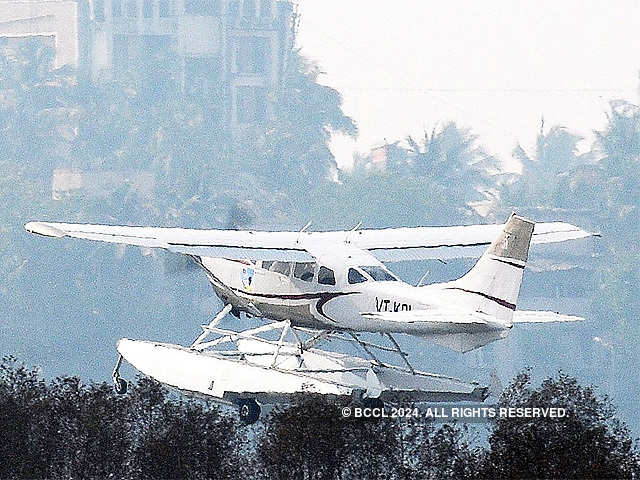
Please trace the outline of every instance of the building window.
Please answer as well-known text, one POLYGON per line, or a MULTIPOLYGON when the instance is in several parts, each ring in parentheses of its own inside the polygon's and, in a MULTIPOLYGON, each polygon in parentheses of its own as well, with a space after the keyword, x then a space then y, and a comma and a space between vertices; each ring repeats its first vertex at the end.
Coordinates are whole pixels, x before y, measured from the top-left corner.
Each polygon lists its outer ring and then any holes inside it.
POLYGON ((219 82, 220 71, 219 60, 210 58, 188 57, 185 60, 185 91, 190 94, 202 97, 214 94, 214 88, 219 82))
POLYGON ((113 42, 113 66, 116 71, 121 72, 125 71, 128 67, 129 61, 129 38, 125 35, 114 35, 113 42))
POLYGON ((127 5, 127 16, 131 18, 133 18, 137 17, 137 4, 136 0, 128 0, 127 5))
POLYGON ((239 4, 238 0, 231 0, 228 5, 227 8, 227 14, 229 18, 234 22, 237 18, 239 11, 239 4))
POLYGON ((105 20, 104 4, 104 0, 94 0, 93 5, 93 12, 95 21, 100 22, 104 22, 105 20))
POLYGON ((122 16, 122 0, 112 0, 112 17, 116 18, 122 16))
POLYGON ((242 86, 237 89, 237 114, 239 123, 251 123, 262 124, 266 121, 267 115, 267 91, 265 87, 242 86))
POLYGON ((207 0, 185 0, 185 13, 189 15, 200 16, 215 16, 219 15, 219 11, 220 5, 219 1, 207 0))
POLYGON ((260 7, 260 17, 264 19, 270 19, 272 16, 272 7, 271 0, 261 0, 260 7))
POLYGON ((236 71, 240 73, 245 73, 264 74, 267 70, 267 61, 269 52, 268 39, 264 37, 242 37, 239 39, 236 60, 236 71))
POLYGON ((143 16, 146 18, 152 18, 153 16, 153 0, 144 0, 143 7, 143 16))
POLYGON ((255 17, 255 0, 244 0, 243 9, 243 18, 245 21, 249 21, 255 17))
POLYGON ((170 10, 170 5, 169 0, 160 0, 159 5, 159 16, 162 17, 169 17, 171 13, 170 10))

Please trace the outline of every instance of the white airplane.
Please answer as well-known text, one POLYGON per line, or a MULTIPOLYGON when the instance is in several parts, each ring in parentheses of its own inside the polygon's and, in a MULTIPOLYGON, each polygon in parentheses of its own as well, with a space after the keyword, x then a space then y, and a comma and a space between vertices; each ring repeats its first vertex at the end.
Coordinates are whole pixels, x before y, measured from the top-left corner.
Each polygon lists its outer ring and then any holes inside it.
MULTIPOLYGON (((588 237, 592 234, 570 224, 558 222, 537 224, 513 214, 504 225, 402 228, 321 232, 307 232, 308 225, 299 232, 274 232, 165 228, 34 222, 24 225, 28 232, 51 237, 69 237, 162 249, 191 256, 204 270, 213 288, 225 306, 189 348, 122 339, 117 346, 121 355, 113 375, 117 390, 127 389, 117 372, 123 357, 142 372, 183 390, 240 402, 242 418, 255 421, 257 402, 245 400, 247 395, 269 399, 272 395, 304 392, 304 380, 318 383, 314 391, 340 395, 364 394, 364 398, 395 398, 390 392, 420 391, 412 399, 434 398, 433 375, 415 371, 392 335, 398 333, 411 334, 463 353, 505 337, 516 322, 571 322, 582 318, 545 311, 518 311, 516 305, 530 244, 552 243, 588 237), (486 249, 474 267, 460 279, 416 287, 398 279, 382 262, 478 256, 481 249, 486 249), (347 357, 313 348, 319 341, 335 336, 336 332, 344 332, 372 358, 368 361, 355 357, 347 357), (240 333, 218 328, 219 321, 229 312, 240 318, 240 313, 276 322, 240 333), (375 348, 398 353, 407 367, 402 371, 381 361, 372 353, 375 348), (372 344, 358 338, 358 332, 380 332, 389 338, 392 348, 372 344), (241 359, 253 383, 239 386, 238 363, 229 364, 229 358, 241 359), (207 348, 235 341, 239 350, 204 355, 207 348), (258 335, 273 328, 282 328, 279 341, 266 340, 258 335), (324 391, 326 373, 331 376, 329 383, 341 383, 351 388, 324 391), (284 373, 284 379, 266 379, 265 369, 284 373), (211 370, 231 372, 210 380, 211 370), (385 367, 397 369, 381 381, 385 367), (210 332, 220 335, 215 341, 205 341, 210 332), (344 380, 348 372, 364 374, 344 380), (185 380, 185 371, 200 372, 185 380), (281 386, 300 374, 292 386, 281 386), (293 334, 294 342, 284 342, 287 334, 293 334), (428 382, 415 385, 417 376, 428 382), (302 334, 312 336, 303 342, 302 334)), ((456 383, 455 399, 465 392, 472 398, 484 400, 487 391, 456 383)))

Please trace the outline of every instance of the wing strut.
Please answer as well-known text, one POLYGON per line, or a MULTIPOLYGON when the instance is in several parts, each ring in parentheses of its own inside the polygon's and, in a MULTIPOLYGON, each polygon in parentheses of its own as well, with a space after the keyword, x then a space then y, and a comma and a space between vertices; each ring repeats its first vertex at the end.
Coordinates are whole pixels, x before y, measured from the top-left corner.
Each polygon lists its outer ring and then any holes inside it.
POLYGON ((279 354, 284 342, 284 340, 287 334, 291 329, 291 324, 289 320, 286 320, 281 332, 281 334, 276 348, 273 355, 271 366, 271 368, 275 367, 279 354))
POLYGON ((396 352, 402 359, 409 370, 414 376, 415 374, 415 370, 407 359, 408 355, 406 352, 402 351, 399 345, 391 333, 386 334, 393 344, 396 350, 396 352))
POLYGON ((199 337, 192 343, 191 348, 196 348, 208 335, 211 330, 217 326, 224 317, 224 316, 230 312, 232 308, 232 304, 227 304, 213 319, 208 326, 202 326, 203 331, 199 337))
POLYGON ((349 334, 361 347, 371 358, 376 364, 380 366, 384 366, 385 365, 381 362, 379 360, 372 352, 368 347, 366 342, 362 342, 355 333, 351 332, 348 332, 349 334))

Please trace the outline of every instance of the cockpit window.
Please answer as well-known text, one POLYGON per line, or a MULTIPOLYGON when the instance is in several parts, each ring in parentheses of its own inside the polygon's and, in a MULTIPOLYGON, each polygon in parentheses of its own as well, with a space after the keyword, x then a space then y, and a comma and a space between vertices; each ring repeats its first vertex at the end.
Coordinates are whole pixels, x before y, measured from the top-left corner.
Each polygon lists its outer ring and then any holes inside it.
POLYGON ((373 280, 378 281, 397 281, 397 278, 387 271, 379 266, 362 266, 361 269, 372 277, 373 280))
POLYGON ((349 284, 353 284, 365 282, 367 281, 367 278, 354 268, 349 268, 348 273, 348 282, 349 284))
POLYGON ((335 285, 335 276, 333 270, 330 269, 323 266, 321 266, 318 273, 318 283, 326 285, 335 285))
POLYGON ((294 269, 294 276, 299 279, 308 282, 312 281, 314 276, 315 262, 296 262, 294 269))
POLYGON ((289 276, 291 269, 291 263, 288 262, 276 261, 270 266, 270 271, 282 274, 286 276, 289 276))

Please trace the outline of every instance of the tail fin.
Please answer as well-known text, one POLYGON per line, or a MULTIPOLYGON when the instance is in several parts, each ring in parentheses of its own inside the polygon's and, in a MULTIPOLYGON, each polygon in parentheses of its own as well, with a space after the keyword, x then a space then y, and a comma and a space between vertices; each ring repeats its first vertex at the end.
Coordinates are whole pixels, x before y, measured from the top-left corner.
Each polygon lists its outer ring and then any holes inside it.
POLYGON ((456 290, 463 294, 465 304, 479 311, 493 316, 504 322, 511 323, 519 293, 522 278, 534 227, 534 223, 519 216, 512 214, 498 237, 481 257, 473 268, 465 275, 459 279, 449 283, 446 288, 456 290))

